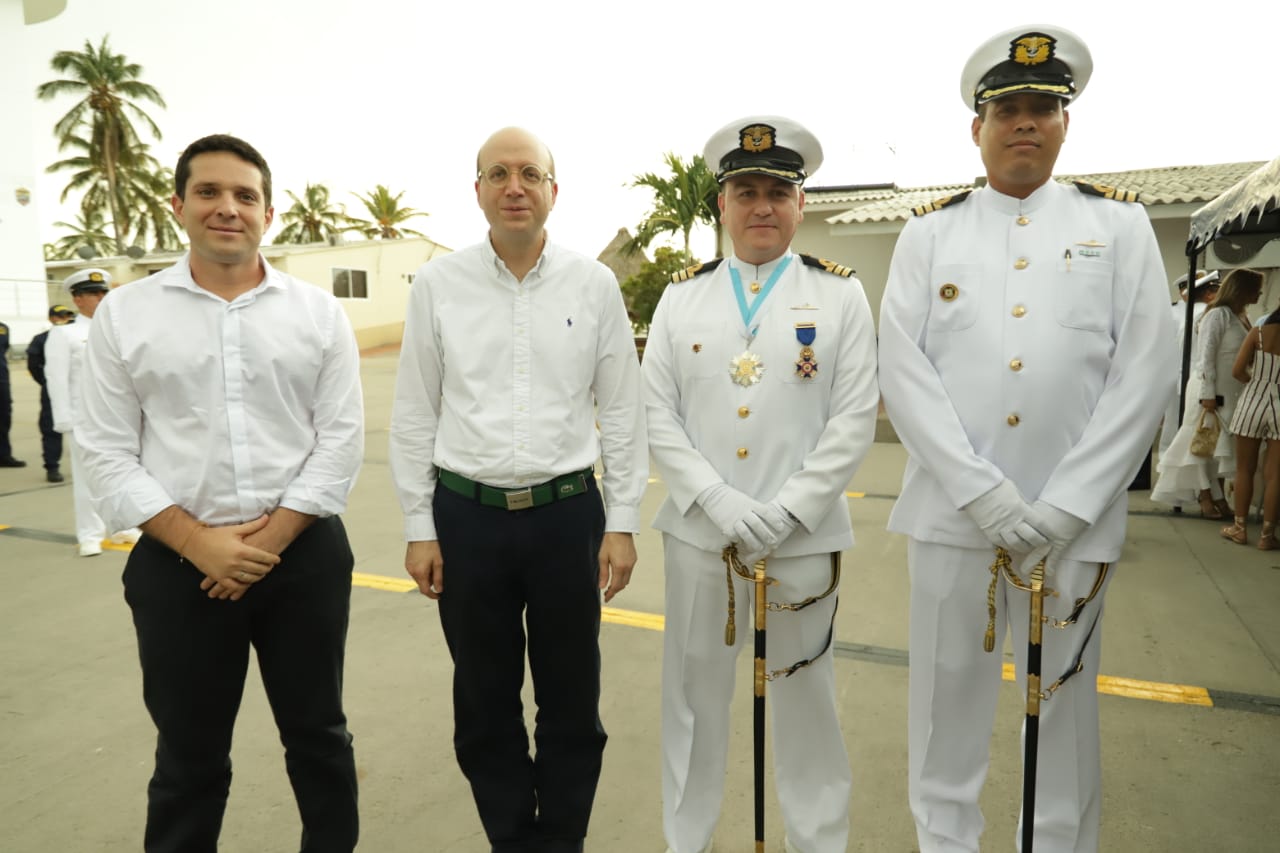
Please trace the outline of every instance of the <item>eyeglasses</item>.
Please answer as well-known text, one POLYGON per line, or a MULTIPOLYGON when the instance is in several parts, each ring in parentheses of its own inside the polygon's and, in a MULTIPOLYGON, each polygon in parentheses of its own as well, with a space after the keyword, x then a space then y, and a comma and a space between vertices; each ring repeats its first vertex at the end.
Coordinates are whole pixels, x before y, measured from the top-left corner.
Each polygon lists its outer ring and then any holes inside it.
MULTIPOLYGON (((525 189, 535 189, 548 180, 554 182, 554 176, 537 165, 528 164, 523 166, 516 172, 521 186, 525 189)), ((500 164, 495 164, 477 173, 477 178, 482 179, 491 186, 497 188, 506 187, 510 181, 511 171, 508 167, 500 164)))

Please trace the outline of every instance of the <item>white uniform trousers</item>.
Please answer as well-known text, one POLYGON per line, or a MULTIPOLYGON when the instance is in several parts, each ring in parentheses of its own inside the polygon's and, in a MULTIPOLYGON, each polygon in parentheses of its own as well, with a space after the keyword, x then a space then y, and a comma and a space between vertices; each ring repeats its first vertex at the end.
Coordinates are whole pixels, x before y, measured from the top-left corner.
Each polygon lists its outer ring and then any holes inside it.
POLYGON ((95 511, 90 496, 88 483, 83 464, 83 451, 73 432, 64 433, 64 438, 69 438, 74 506, 77 541, 81 545, 100 545, 106 537, 105 524, 95 511))
MULTIPOLYGON (((909 794, 921 853, 978 852, 984 821, 977 801, 988 769, 994 717, 1001 681, 1005 627, 1010 625, 1019 695, 1024 696, 1030 595, 1000 580, 996 594, 995 652, 984 652, 983 640, 988 618, 987 595, 995 549, 960 548, 910 539, 907 546, 910 573, 909 794)), ((1042 689, 1046 689, 1073 665, 1088 635, 1082 670, 1040 705, 1035 842, 1036 853, 1095 853, 1098 849, 1101 793, 1098 706, 1096 684, 1102 636, 1100 620, 1105 585, 1071 627, 1044 626, 1042 649, 1042 689)), ((1100 564, 1064 560, 1046 585, 1060 594, 1045 599, 1045 616, 1065 620, 1077 599, 1086 597, 1096 580, 1100 564)), ((1003 841, 990 842, 995 849, 1007 849, 1003 841)), ((1000 738, 1012 737, 1013 731, 1000 731, 1000 738)))
MULTIPOLYGON (((744 645, 752 647, 754 584, 735 577, 736 611, 736 644, 725 646, 728 588, 721 554, 704 551, 664 533, 665 579, 665 620, 662 707, 664 837, 673 853, 694 853, 705 849, 712 839, 723 799, 729 738, 729 719, 735 679, 735 661, 744 645)), ((772 726, 775 783, 790 849, 804 853, 846 853, 852 776, 836 710, 832 651, 828 649, 811 665, 767 683, 766 710, 772 726)), ((767 666, 773 671, 816 656, 825 647, 836 602, 836 593, 798 612, 770 611, 767 617, 767 666)), ((794 603, 824 591, 830 583, 831 559, 829 553, 768 561, 768 574, 780 582, 769 587, 769 600, 794 603)), ((732 780, 736 795, 752 797, 751 776, 732 780)), ((753 830, 745 824, 740 833, 745 840, 753 830)), ((750 705, 743 705, 738 714, 751 714, 750 705)))

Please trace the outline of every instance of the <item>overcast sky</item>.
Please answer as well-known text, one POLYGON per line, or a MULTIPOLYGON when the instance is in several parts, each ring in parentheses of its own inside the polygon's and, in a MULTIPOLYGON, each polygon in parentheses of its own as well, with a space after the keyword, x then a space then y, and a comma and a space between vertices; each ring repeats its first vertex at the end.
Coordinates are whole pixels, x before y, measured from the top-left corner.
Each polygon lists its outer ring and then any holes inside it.
MULTIPOLYGON (((52 78, 48 57, 109 34, 113 48, 144 67, 143 78, 163 93, 168 109, 144 105, 165 134, 155 154, 171 166, 186 143, 207 133, 228 132, 247 138, 265 154, 275 175, 277 213, 309 182, 325 183, 353 214, 360 212, 351 193, 386 183, 411 206, 432 214, 414 227, 454 249, 481 239, 485 226, 472 191, 475 150, 494 128, 517 123, 544 137, 555 153, 561 195, 549 224, 553 238, 592 256, 649 208, 645 191, 624 188, 633 174, 661 168, 661 153, 699 154, 708 135, 732 119, 752 114, 785 114, 809 126, 825 145, 826 163, 810 181, 812 186, 895 182, 901 187, 967 182, 982 170, 968 133, 971 116, 959 97, 959 73, 969 55, 986 37, 1021 24, 1055 23, 1073 30, 1089 44, 1096 65, 1091 83, 1076 105, 1057 171, 1071 173, 1271 159, 1280 154, 1280 110, 1275 106, 1280 3, 1264 0, 1192 6, 1181 11, 1119 0, 1049 4, 1026 2, 771 2, 701 3, 696 0, 645 0, 639 3, 379 0, 223 0, 215 5, 174 0, 71 0, 60 18, 25 29, 29 63, 35 83, 52 78)), ((34 134, 38 165, 58 159, 51 126, 72 104, 66 98, 36 106, 34 134)), ((46 242, 59 236, 51 222, 75 213, 52 204, 66 182, 63 175, 42 175, 37 185, 46 242)), ((709 254, 711 238, 703 234, 694 251, 709 254)))

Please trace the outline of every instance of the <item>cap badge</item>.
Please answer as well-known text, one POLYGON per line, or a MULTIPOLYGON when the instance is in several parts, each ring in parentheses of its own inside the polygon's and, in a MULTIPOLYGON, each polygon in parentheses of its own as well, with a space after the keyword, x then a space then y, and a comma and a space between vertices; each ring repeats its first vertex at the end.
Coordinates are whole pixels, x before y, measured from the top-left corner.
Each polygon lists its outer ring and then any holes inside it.
POLYGON ((763 124, 757 124, 743 128, 740 132, 740 147, 745 151, 755 153, 766 151, 775 146, 774 135, 777 131, 774 127, 763 124))
POLYGON ((1040 65, 1053 58, 1056 40, 1050 37, 1038 34, 1029 34, 1014 40, 1011 44, 1010 59, 1020 64, 1029 66, 1040 65))
POLYGON ((97 283, 104 283, 105 279, 102 273, 96 272, 90 272, 87 277, 87 281, 97 283))

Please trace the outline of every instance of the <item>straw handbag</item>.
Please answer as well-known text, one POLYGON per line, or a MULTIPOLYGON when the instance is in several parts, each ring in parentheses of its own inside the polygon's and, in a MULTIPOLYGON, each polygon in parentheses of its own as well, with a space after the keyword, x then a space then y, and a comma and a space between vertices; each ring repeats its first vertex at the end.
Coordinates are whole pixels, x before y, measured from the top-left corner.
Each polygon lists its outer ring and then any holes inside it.
POLYGON ((1190 453, 1195 456, 1203 458, 1211 458, 1214 454, 1221 430, 1221 421, 1216 412, 1206 409, 1202 409, 1198 423, 1190 443, 1190 453))

